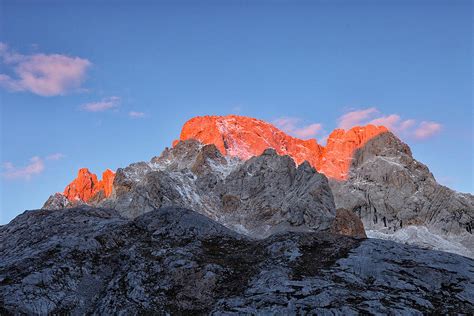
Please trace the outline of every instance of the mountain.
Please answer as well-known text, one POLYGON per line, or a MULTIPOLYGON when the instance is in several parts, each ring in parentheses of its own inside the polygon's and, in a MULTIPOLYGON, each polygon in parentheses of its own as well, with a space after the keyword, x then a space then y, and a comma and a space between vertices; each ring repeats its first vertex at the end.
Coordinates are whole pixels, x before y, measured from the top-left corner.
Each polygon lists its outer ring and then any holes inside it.
POLYGON ((52 194, 41 210, 26 211, 6 225, 0 226, 0 314, 133 314, 290 314, 326 314, 347 315, 370 314, 474 314, 474 261, 472 236, 473 196, 456 192, 438 184, 426 166, 414 159, 408 146, 383 127, 368 126, 332 132, 325 147, 312 140, 299 140, 286 134, 267 123, 249 118, 231 116, 196 118, 185 124, 180 140, 149 161, 134 163, 115 172, 105 171, 101 181, 87 169, 81 169, 76 179, 61 193, 52 194), (462 255, 433 250, 456 252, 462 255))
MULTIPOLYGON (((474 237, 471 232, 474 225, 474 199, 472 195, 459 193, 438 184, 427 167, 413 158, 410 148, 386 128, 371 125, 344 130, 338 129, 329 134, 326 147, 318 144, 316 140, 303 140, 290 136, 268 123, 253 118, 231 115, 195 117, 184 124, 179 140, 173 142, 174 147, 148 162, 137 163, 118 170, 109 195, 91 193, 91 186, 78 184, 96 183, 92 174, 85 172, 66 188, 65 194, 73 188, 85 188, 85 192, 72 189, 73 194, 66 194, 68 202, 60 195, 54 195, 45 203, 44 208, 56 208, 69 207, 82 201, 92 205, 99 205, 117 209, 125 217, 135 217, 155 208, 177 205, 195 210, 237 231, 248 230, 249 235, 267 236, 286 222, 293 221, 290 210, 315 208, 321 210, 334 203, 326 213, 334 217, 337 209, 344 209, 360 218, 369 235, 457 253, 474 258, 474 237), (300 187, 292 188, 295 175, 312 168, 328 178, 329 188, 324 184, 322 188, 330 193, 308 200, 303 194, 311 196, 311 190, 306 178, 297 183, 300 187), (274 170, 287 170, 284 179, 276 177, 274 170), (271 219, 253 221, 255 214, 264 214, 271 219), (269 167, 268 156, 276 167, 269 167), (252 192, 263 192, 253 199, 252 192), (258 173, 248 170, 262 168, 258 173), (271 147, 273 152, 265 152, 271 147), (222 212, 230 208, 232 212, 222 212)), ((298 220, 307 228, 316 229, 316 224, 310 224, 305 220, 298 220)))

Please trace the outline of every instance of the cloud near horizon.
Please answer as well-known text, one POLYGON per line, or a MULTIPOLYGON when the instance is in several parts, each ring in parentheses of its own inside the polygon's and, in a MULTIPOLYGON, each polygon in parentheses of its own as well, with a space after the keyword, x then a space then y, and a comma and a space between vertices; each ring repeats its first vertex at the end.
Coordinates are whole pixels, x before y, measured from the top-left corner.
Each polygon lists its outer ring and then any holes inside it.
POLYGON ((120 102, 120 98, 115 96, 111 96, 113 97, 104 98, 100 101, 96 102, 92 102, 83 104, 80 106, 81 110, 89 112, 103 112, 109 110, 114 109, 118 107, 120 102))
POLYGON ((57 54, 51 54, 49 55, 40 53, 29 55, 20 54, 13 51, 4 43, 0 42, 0 57, 1 63, 7 66, 7 68, 15 74, 16 79, 4 73, 0 73, 0 86, 12 92, 22 92, 27 91, 42 96, 52 96, 63 95, 73 91, 79 91, 85 79, 87 69, 92 65, 90 61, 86 59, 57 54))
POLYGON ((408 137, 420 140, 427 139, 439 133, 443 126, 439 123, 431 121, 423 121, 419 123, 413 119, 403 119, 397 114, 383 115, 376 107, 371 107, 364 109, 351 111, 340 116, 338 120, 338 127, 347 130, 354 126, 371 124, 380 126, 383 125, 396 134, 403 137, 408 137))
POLYGON ((52 161, 56 161, 61 159, 65 157, 65 155, 61 153, 55 153, 45 157, 44 159, 38 156, 30 158, 29 162, 26 166, 20 167, 16 166, 11 162, 7 162, 3 163, 1 176, 8 180, 14 180, 18 179, 25 180, 30 180, 32 176, 38 175, 42 173, 45 169, 45 160, 52 161))
POLYGON ((307 125, 303 124, 303 120, 299 118, 291 117, 282 117, 273 121, 273 124, 280 129, 293 136, 304 139, 313 138, 323 130, 322 124, 318 123, 307 124, 307 125))

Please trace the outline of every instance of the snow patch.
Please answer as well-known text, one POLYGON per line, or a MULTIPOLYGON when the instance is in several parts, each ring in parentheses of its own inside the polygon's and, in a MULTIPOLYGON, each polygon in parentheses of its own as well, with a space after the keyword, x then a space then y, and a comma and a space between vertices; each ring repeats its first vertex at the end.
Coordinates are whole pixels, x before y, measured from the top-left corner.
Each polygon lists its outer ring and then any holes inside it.
POLYGON ((461 244, 457 237, 451 236, 442 236, 432 233, 424 226, 408 226, 391 233, 386 233, 374 230, 367 230, 366 233, 369 238, 373 238, 394 241, 399 243, 415 245, 424 248, 453 253, 472 258, 474 258, 474 252, 461 244))

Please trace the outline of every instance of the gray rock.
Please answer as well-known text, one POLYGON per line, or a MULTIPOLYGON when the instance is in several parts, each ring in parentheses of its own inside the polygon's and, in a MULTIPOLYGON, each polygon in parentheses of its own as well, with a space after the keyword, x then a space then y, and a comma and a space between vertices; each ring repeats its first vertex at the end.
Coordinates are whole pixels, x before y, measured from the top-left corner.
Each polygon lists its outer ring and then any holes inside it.
POLYGON ((72 207, 72 205, 68 199, 62 194, 60 193, 56 193, 53 195, 51 195, 41 208, 44 209, 48 209, 55 210, 62 209, 70 207, 72 207))
POLYGON ((218 315, 241 314, 283 314, 287 315, 312 314, 335 315, 378 314, 474 314, 474 260, 465 257, 374 239, 361 240, 325 232, 290 232, 278 233, 264 239, 253 239, 235 232, 195 212, 178 208, 167 208, 151 211, 134 219, 123 218, 114 210, 81 207, 68 209, 28 211, 0 228, 0 314, 69 314, 73 315, 94 314, 211 314, 218 315))
POLYGON ((371 140, 355 153, 348 180, 344 182, 330 181, 337 208, 344 208, 355 212, 362 219, 365 229, 391 233, 411 225, 427 227, 432 233, 459 241, 468 249, 474 252, 474 237, 473 233, 474 221, 474 196, 470 194, 463 194, 454 191, 437 183, 435 179, 427 167, 414 159, 409 147, 391 133, 387 132, 371 140))
POLYGON ((300 230, 323 231, 329 229, 335 217, 335 206, 331 191, 326 177, 313 169, 307 162, 297 167, 289 156, 279 156, 273 149, 268 149, 261 155, 243 162, 239 160, 223 157, 214 145, 204 145, 191 139, 177 144, 174 148, 165 150, 161 156, 153 158, 149 163, 136 163, 117 171, 111 198, 102 202, 100 206, 116 209, 125 217, 132 218, 157 208, 167 206, 178 206, 192 209, 213 219, 232 229, 254 237, 264 237, 281 230, 300 230))

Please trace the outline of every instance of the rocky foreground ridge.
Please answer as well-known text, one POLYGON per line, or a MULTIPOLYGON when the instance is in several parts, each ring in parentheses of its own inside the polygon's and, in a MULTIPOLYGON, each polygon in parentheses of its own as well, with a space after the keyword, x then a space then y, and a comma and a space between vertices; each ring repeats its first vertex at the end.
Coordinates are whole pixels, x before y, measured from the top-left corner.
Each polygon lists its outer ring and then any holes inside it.
POLYGON ((204 216, 186 209, 171 207, 153 210, 132 219, 122 217, 116 210, 90 207, 82 204, 79 208, 27 211, 0 229, 0 315, 25 314, 31 315, 66 314, 78 315, 91 314, 109 315, 118 314, 210 314, 214 315, 245 314, 281 314, 290 315, 313 314, 349 315, 368 314, 417 315, 430 314, 474 314, 474 260, 454 254, 422 249, 388 241, 372 239, 361 239, 325 232, 282 231, 262 239, 255 239, 231 230, 204 216))
MULTIPOLYGON (((180 137, 171 149, 166 149, 161 156, 117 170, 117 174, 109 177, 108 187, 94 185, 92 190, 85 184, 86 192, 69 195, 56 194, 45 203, 44 208, 54 209, 73 206, 83 202, 117 209, 123 216, 134 217, 158 207, 177 205, 195 210, 237 231, 254 236, 264 237, 290 223, 304 223, 304 227, 317 230, 328 226, 328 221, 305 217, 298 219, 291 215, 294 210, 315 208, 334 217, 335 209, 344 209, 360 218, 369 235, 440 250, 453 252, 474 258, 474 196, 458 193, 437 183, 427 167, 413 158, 410 148, 385 128, 371 125, 344 130, 336 130, 329 135, 326 147, 314 140, 301 140, 290 136, 268 123, 252 118, 231 115, 195 117, 184 124, 180 137), (329 180, 329 187, 318 184, 324 194, 313 195, 315 183, 327 182, 318 174, 324 174, 329 180), (313 167, 318 175, 309 176, 313 167), (288 172, 284 177, 277 170, 288 172), (254 216, 262 217, 255 221, 254 216)), ((90 183, 90 172, 87 177, 79 177, 66 188, 65 193, 76 183, 90 183)))

